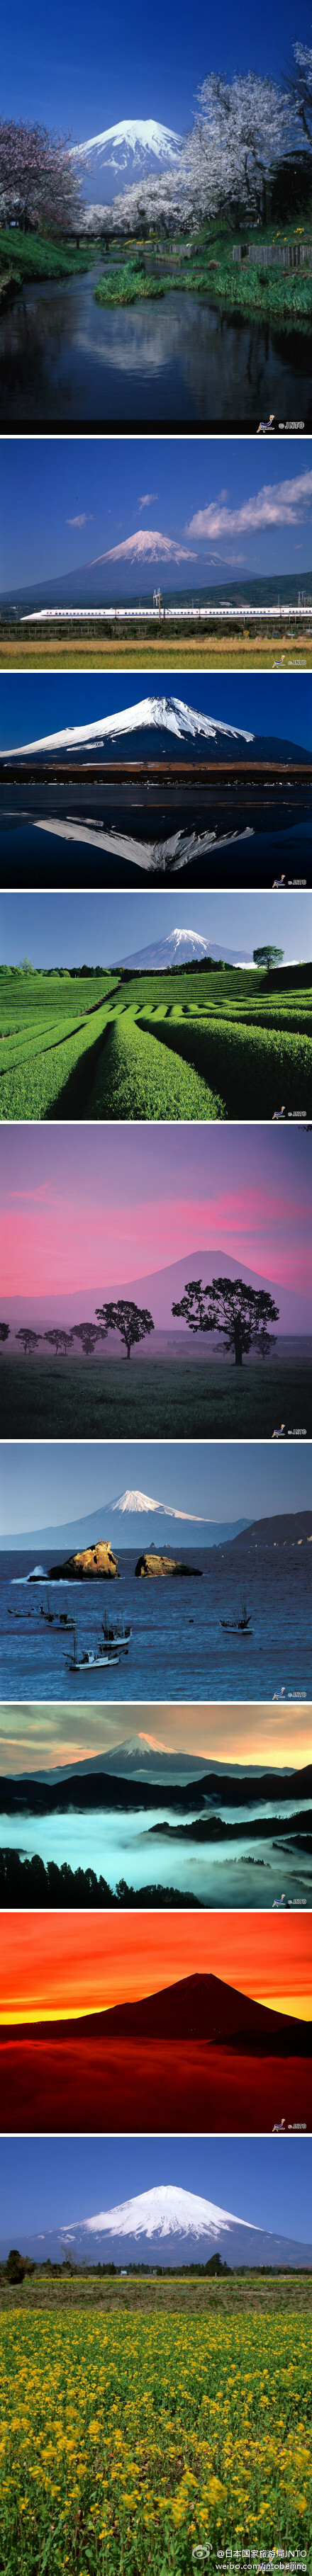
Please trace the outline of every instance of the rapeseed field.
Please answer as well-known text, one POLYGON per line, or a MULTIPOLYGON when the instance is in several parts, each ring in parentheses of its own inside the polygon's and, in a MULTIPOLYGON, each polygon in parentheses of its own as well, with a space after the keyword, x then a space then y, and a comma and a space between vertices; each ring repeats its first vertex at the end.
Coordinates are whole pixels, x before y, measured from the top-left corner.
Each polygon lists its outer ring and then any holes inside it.
POLYGON ((225 2549, 233 2547, 236 2569, 243 2549, 251 2553, 245 2564, 256 2571, 267 2550, 294 2546, 312 2569, 312 2447, 309 2319, 276 2308, 230 2316, 116 2312, 23 2312, 23 2305, 1 2318, 0 2358, 2 2503, 1 2508, 0 2566, 3 2576, 66 2576, 124 2576, 186 2574, 201 2561, 194 2553, 209 2550, 210 2570, 223 2569, 225 2549))

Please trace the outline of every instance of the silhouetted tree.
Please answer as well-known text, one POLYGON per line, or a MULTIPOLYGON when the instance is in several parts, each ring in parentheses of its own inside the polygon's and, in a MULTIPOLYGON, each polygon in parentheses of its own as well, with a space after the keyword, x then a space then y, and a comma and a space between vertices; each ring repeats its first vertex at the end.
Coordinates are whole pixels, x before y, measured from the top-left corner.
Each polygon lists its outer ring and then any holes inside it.
POLYGON ((201 1280, 187 1282, 184 1295, 180 1302, 173 1303, 172 1309, 173 1315, 184 1316, 192 1332, 211 1333, 223 1333, 224 1347, 235 1352, 235 1366, 242 1366, 244 1353, 248 1353, 252 1345, 256 1347, 263 1360, 275 1346, 276 1336, 269 1335, 266 1328, 269 1320, 277 1320, 279 1313, 269 1292, 253 1290, 240 1279, 233 1281, 227 1278, 218 1278, 203 1287, 201 1280), (205 1299, 209 1299, 209 1306, 205 1306, 205 1299))
POLYGON ((10 1327, 4 1322, 0 1322, 0 1342, 5 1343, 10 1333, 10 1327))
POLYGON ((268 970, 282 962, 284 954, 282 950, 268 943, 253 952, 253 961, 257 968, 264 966, 268 970))
POLYGON ((76 1338, 81 1342, 85 1356, 92 1354, 97 1343, 106 1340, 107 1336, 107 1329, 95 1324, 92 1322, 86 1322, 73 1327, 72 1338, 76 1338))
POLYGON ((73 1333, 67 1333, 65 1329, 55 1327, 45 1332, 43 1339, 49 1343, 54 1348, 55 1356, 62 1355, 67 1357, 69 1348, 72 1346, 73 1333))
POLYGON ((17 1342, 21 1342, 24 1349, 24 1355, 32 1355, 39 1342, 43 1337, 30 1328, 21 1327, 16 1335, 17 1342))
POLYGON ((96 1314, 105 1324, 106 1330, 118 1330, 126 1347, 128 1360, 130 1360, 132 1346, 141 1342, 154 1328, 154 1322, 148 1309, 140 1310, 134 1301, 120 1300, 119 1301, 105 1304, 102 1309, 96 1309, 96 1314))

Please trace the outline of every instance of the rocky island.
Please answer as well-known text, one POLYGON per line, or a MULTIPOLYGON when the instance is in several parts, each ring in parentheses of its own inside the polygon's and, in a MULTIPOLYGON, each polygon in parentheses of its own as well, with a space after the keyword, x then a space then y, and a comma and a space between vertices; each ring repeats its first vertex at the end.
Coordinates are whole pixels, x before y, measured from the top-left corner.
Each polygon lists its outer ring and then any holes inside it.
POLYGON ((164 1553, 154 1551, 148 1552, 143 1552, 139 1558, 135 1570, 135 1575, 140 1578, 149 1577, 201 1577, 202 1569, 192 1567, 184 1562, 175 1560, 164 1553))
POLYGON ((109 1542, 100 1542, 92 1544, 69 1557, 64 1563, 55 1565, 49 1568, 48 1579, 54 1580, 63 1579, 76 1581, 93 1578, 112 1579, 118 1577, 118 1562, 113 1552, 109 1542))

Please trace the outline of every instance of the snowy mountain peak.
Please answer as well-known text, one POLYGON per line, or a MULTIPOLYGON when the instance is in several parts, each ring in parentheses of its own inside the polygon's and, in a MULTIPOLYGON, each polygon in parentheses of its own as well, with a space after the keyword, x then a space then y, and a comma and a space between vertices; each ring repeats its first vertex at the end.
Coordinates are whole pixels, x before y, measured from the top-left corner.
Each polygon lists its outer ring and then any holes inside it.
POLYGON ((93 559, 90 569, 100 563, 124 561, 126 566, 147 561, 155 565, 158 561, 177 563, 187 561, 195 563, 199 560, 194 551, 180 543, 178 539, 171 539, 161 531, 141 527, 130 536, 97 558, 93 559))
MULTIPOLYGON (((76 2223, 86 2235, 103 2233, 108 2236, 159 2239, 176 2235, 200 2240, 204 2237, 213 2245, 222 2232, 230 2230, 232 2226, 244 2226, 246 2233, 251 2232, 248 2223, 235 2218, 233 2214, 223 2210, 204 2197, 171 2184, 163 2184, 137 2195, 112 2209, 100 2212, 93 2217, 76 2223)), ((65 2239, 74 2233, 73 2226, 67 2226, 62 2232, 65 2239)))
POLYGON ((151 154, 160 161, 176 159, 180 140, 176 132, 151 117, 147 119, 126 118, 118 121, 109 128, 87 140, 85 144, 75 147, 75 157, 93 152, 97 154, 100 161, 111 163, 115 167, 118 154, 117 167, 123 166, 119 155, 132 155, 134 161, 139 153, 140 160, 151 154))
POLYGON ((180 739, 194 739, 200 736, 215 743, 221 735, 236 741, 252 742, 255 738, 252 734, 208 716, 175 697, 157 697, 153 695, 111 715, 100 717, 93 723, 64 729, 26 744, 20 744, 2 755, 9 758, 36 752, 44 753, 48 749, 71 748, 85 744, 95 746, 106 739, 114 741, 119 737, 147 729, 160 732, 167 731, 180 739))
POLYGON ((214 943, 191 930, 175 929, 171 934, 139 951, 112 961, 113 970, 126 968, 134 970, 142 968, 148 971, 169 970, 176 963, 192 962, 199 963, 207 957, 233 965, 253 968, 253 960, 251 954, 242 950, 236 952, 227 947, 226 943, 214 943))
POLYGON ((109 1504, 109 1511, 118 1512, 125 1514, 156 1513, 175 1520, 193 1520, 199 1523, 200 1516, 196 1516, 191 1513, 184 1513, 135 1489, 126 1489, 124 1493, 109 1504))

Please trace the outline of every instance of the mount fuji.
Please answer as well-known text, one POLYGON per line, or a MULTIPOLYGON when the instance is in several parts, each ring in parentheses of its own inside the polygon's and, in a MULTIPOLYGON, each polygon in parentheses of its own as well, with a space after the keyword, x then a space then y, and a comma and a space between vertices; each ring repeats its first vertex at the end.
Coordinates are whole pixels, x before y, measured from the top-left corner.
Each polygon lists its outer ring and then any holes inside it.
POLYGON ((150 971, 169 970, 173 964, 188 962, 201 963, 207 957, 235 965, 253 968, 253 959, 251 954, 242 950, 233 952, 226 944, 215 944, 189 929, 176 928, 167 937, 133 954, 111 962, 114 970, 126 968, 136 970, 141 968, 150 971))
POLYGON ((224 1523, 187 1512, 151 1497, 138 1489, 126 1489, 121 1495, 110 1500, 90 1513, 65 1525, 44 1527, 15 1535, 7 1534, 0 1541, 0 1548, 8 1547, 29 1552, 33 1546, 61 1549, 65 1543, 75 1547, 91 1545, 109 1534, 111 1516, 117 1517, 117 1528, 114 1533, 114 1542, 125 1547, 137 1546, 139 1535, 137 1525, 139 1516, 143 1525, 141 1536, 142 1543, 152 1545, 153 1535, 150 1526, 150 1516, 157 1517, 159 1535, 168 1535, 165 1525, 169 1518, 171 1522, 182 1524, 185 1544, 192 1544, 194 1532, 200 1532, 202 1546, 218 1544, 239 1534, 250 1524, 243 1518, 224 1523))
POLYGON ((167 735, 171 734, 178 740, 186 740, 189 745, 199 737, 205 738, 217 758, 219 747, 219 737, 234 747, 238 743, 253 743, 255 739, 253 734, 204 714, 176 697, 158 697, 151 695, 111 715, 99 717, 94 723, 65 728, 17 747, 4 753, 2 757, 10 759, 19 753, 23 756, 37 752, 44 756, 48 750, 92 748, 135 734, 138 738, 136 749, 142 737, 144 752, 148 752, 148 738, 153 736, 158 734, 157 752, 168 756, 167 735))
POLYGON ((92 2217, 66 2224, 57 2232, 23 2240, 22 2250, 31 2252, 39 2263, 68 2256, 88 2264, 113 2261, 117 2264, 144 2263, 179 2268, 182 2263, 205 2262, 218 2253, 231 2269, 235 2264, 309 2267, 311 2263, 312 2246, 273 2234, 218 2206, 205 2197, 172 2183, 164 2182, 92 2217))
POLYGON ((154 118, 145 119, 135 118, 124 118, 88 140, 84 145, 75 146, 72 156, 79 165, 79 159, 88 164, 88 170, 84 169, 84 185, 87 196, 89 176, 95 171, 98 185, 99 173, 103 173, 103 186, 101 202, 110 203, 118 193, 150 175, 158 175, 165 169, 177 164, 182 140, 176 132, 154 118))

